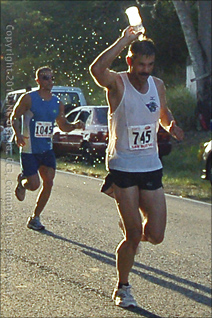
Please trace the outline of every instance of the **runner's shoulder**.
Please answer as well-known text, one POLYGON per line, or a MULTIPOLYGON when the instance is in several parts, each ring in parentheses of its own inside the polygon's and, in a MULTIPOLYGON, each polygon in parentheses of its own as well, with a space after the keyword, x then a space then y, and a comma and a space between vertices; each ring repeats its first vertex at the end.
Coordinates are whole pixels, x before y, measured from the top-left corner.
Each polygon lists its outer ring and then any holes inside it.
POLYGON ((109 69, 110 79, 108 85, 106 87, 110 90, 117 90, 119 86, 123 85, 122 84, 122 80, 120 74, 114 71, 110 70, 109 69))
POLYGON ((28 108, 32 107, 31 106, 31 99, 30 92, 28 93, 26 93, 21 96, 20 97, 18 102, 20 106, 21 105, 22 105, 28 108))
POLYGON ((165 90, 165 85, 162 79, 158 78, 159 77, 152 76, 153 79, 158 90, 165 90))
POLYGON ((154 81, 157 85, 164 85, 164 84, 163 80, 155 76, 152 76, 152 77, 154 81))

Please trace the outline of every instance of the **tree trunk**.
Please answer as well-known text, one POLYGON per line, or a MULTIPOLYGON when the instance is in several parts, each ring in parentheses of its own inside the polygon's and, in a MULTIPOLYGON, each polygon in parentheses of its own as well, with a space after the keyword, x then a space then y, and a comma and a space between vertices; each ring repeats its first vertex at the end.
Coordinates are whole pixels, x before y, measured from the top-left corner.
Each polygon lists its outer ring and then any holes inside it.
POLYGON ((192 63, 195 75, 195 79, 197 82, 197 103, 198 115, 200 119, 203 129, 208 130, 210 126, 211 112, 210 114, 211 104, 211 39, 211 1, 198 1, 199 16, 198 17, 198 38, 191 18, 189 4, 188 6, 187 1, 176 1, 172 0, 182 27, 189 53, 192 63))

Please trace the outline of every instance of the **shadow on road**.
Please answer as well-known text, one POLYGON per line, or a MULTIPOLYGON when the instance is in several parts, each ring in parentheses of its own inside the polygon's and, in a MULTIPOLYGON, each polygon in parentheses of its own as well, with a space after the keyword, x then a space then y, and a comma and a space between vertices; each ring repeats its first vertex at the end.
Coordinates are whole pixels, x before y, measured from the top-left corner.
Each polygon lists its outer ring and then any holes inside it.
MULTIPOLYGON (((191 299, 197 302, 207 306, 211 307, 211 289, 207 287, 197 283, 181 278, 177 276, 155 268, 136 262, 133 265, 139 269, 132 268, 131 272, 152 283, 174 291, 178 292, 191 299), (199 292, 203 292, 209 294, 209 296, 204 296, 199 292), (179 284, 183 284, 187 286, 187 287, 180 286, 179 284), (142 270, 152 273, 153 274, 146 273, 142 270), (164 279, 166 278, 175 282, 173 282, 164 279), (156 275, 163 276, 161 277, 156 277, 156 275), (190 287, 196 290, 189 289, 189 287, 190 287)), ((45 230, 38 232, 64 241, 65 241, 80 247, 84 249, 82 252, 90 257, 94 258, 99 261, 115 267, 116 265, 115 259, 115 255, 92 247, 86 245, 72 240, 65 238, 47 230, 45 230)), ((145 317, 159 318, 159 316, 154 315, 148 312, 141 308, 137 307, 133 309, 127 309, 132 311, 134 311, 138 314, 142 315, 145 317)))
POLYGON ((123 308, 123 309, 137 314, 138 315, 143 316, 141 317, 156 318, 163 318, 163 317, 156 315, 140 307, 130 307, 126 308, 123 308))

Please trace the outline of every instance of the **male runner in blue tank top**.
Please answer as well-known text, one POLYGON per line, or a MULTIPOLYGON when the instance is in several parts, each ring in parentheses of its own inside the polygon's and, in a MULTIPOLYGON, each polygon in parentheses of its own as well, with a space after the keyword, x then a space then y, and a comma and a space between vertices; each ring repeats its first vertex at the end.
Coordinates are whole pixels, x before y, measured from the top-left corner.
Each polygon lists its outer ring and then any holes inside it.
POLYGON ((122 307, 137 306, 136 302, 130 291, 130 286, 128 280, 129 274, 132 267, 137 248, 140 241, 148 241, 156 245, 163 241, 166 223, 166 206, 164 193, 162 185, 162 164, 158 156, 157 135, 159 123, 174 137, 179 140, 183 140, 183 131, 176 124, 171 112, 166 105, 165 89, 163 81, 158 78, 151 76, 155 60, 155 47, 153 41, 146 39, 142 41, 137 40, 141 32, 135 33, 131 26, 123 31, 121 37, 111 46, 99 55, 90 66, 91 74, 98 85, 105 88, 109 107, 109 115, 108 119, 109 129, 109 142, 107 150, 106 163, 109 173, 102 188, 103 192, 115 198, 124 234, 124 238, 117 247, 116 261, 118 281, 113 293, 112 297, 116 305, 122 307), (124 48, 130 45, 127 58, 128 71, 118 73, 110 70, 111 64, 124 48))
POLYGON ((18 182, 15 193, 19 201, 24 201, 26 190, 36 191, 40 185, 40 176, 42 180, 42 187, 37 199, 36 206, 33 215, 28 220, 27 227, 36 230, 41 230, 45 228, 40 221, 40 215, 48 201, 52 189, 56 166, 55 154, 52 148, 52 139, 54 122, 56 121, 60 129, 66 132, 73 131, 71 130, 84 127, 84 123, 80 121, 70 123, 66 120, 64 112, 64 106, 60 100, 54 95, 51 92, 54 80, 53 72, 48 66, 38 68, 36 72, 36 81, 38 85, 38 90, 27 93, 21 97, 15 106, 11 119, 16 138, 16 142, 20 150, 20 157, 22 172, 18 176, 18 182), (22 127, 19 123, 22 117, 22 127))

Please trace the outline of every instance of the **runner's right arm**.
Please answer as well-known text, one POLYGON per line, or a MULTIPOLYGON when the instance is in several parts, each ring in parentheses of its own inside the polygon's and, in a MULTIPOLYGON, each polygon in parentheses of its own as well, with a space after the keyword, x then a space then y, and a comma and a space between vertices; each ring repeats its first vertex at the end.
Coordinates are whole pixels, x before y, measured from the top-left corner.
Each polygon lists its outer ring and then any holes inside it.
POLYGON ((133 41, 137 39, 140 33, 135 33, 132 27, 127 27, 122 33, 121 37, 113 44, 99 55, 89 67, 90 72, 95 81, 99 86, 107 88, 110 106, 111 106, 114 111, 119 102, 120 96, 117 95, 120 80, 120 76, 115 72, 109 69, 112 63, 125 47, 126 47, 133 41))
POLYGON ((21 96, 14 107, 13 111, 10 118, 12 126, 15 132, 16 138, 16 142, 19 147, 25 145, 25 143, 24 139, 29 137, 27 137, 22 135, 21 132, 20 121, 21 117, 25 112, 31 108, 31 98, 29 94, 28 94, 21 96))
POLYGON ((122 33, 121 37, 115 41, 112 45, 101 53, 93 62, 90 66, 89 69, 91 74, 98 85, 108 88, 112 85, 115 80, 117 73, 110 70, 109 69, 112 63, 116 57, 120 54, 122 50, 126 47, 133 41, 138 38, 139 33, 135 34, 132 27, 127 27, 122 33))

